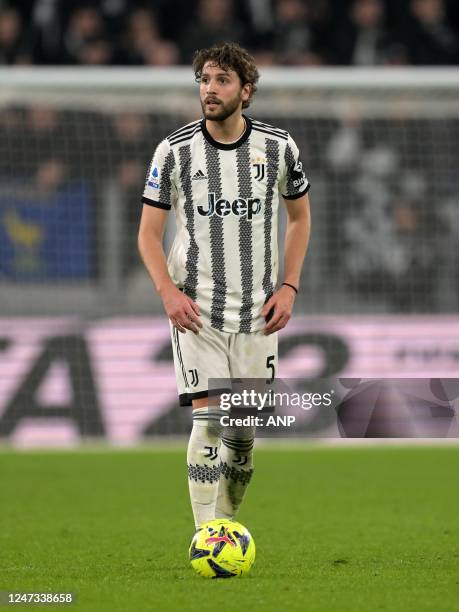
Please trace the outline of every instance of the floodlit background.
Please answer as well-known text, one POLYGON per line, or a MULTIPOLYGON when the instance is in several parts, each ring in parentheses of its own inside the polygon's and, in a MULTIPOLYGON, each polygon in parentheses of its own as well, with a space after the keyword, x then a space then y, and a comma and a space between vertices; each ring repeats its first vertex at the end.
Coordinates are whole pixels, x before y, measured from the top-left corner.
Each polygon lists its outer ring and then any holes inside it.
MULTIPOLYGON (((356 377, 456 377, 459 359, 458 275, 459 199, 459 12, 457 3, 438 0, 387 1, 289 0, 258 1, 204 0, 197 2, 108 0, 88 3, 47 0, 0 2, 0 118, 0 440, 16 447, 79 445, 83 439, 131 445, 189 431, 189 413, 178 408, 167 319, 137 254, 136 241, 145 173, 157 143, 172 131, 200 116, 197 89, 190 66, 193 49, 227 40, 237 40, 255 54, 261 73, 260 87, 248 114, 289 131, 297 142, 311 187, 313 230, 293 320, 280 336, 280 375, 285 378, 356 377)), ((319 437, 327 433, 315 411, 303 435, 319 437)), ((169 246, 175 229, 172 218, 165 241, 169 246)))

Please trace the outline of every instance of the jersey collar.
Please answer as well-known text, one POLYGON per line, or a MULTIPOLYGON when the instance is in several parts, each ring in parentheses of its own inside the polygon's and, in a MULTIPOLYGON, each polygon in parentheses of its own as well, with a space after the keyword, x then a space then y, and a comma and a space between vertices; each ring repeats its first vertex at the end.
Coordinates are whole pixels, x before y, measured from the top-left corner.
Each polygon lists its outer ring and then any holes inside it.
POLYGON ((201 124, 201 128, 205 138, 210 144, 216 148, 223 150, 233 150, 241 146, 248 138, 252 130, 252 123, 249 117, 242 115, 245 120, 246 124, 246 128, 244 132, 238 140, 232 143, 222 143, 216 140, 211 136, 206 127, 206 122, 205 118, 202 119, 201 124))

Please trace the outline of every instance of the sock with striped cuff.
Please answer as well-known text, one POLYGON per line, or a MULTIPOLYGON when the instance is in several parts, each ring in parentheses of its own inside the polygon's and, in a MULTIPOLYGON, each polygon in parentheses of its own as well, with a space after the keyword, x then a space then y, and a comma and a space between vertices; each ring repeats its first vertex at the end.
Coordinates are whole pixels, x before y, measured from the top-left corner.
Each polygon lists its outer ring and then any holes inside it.
POLYGON ((253 474, 253 452, 255 428, 249 427, 225 427, 222 437, 222 445, 220 454, 221 460, 221 470, 215 514, 217 518, 235 519, 253 474))
POLYGON ((215 519, 215 508, 218 492, 218 487, 220 476, 220 452, 222 427, 219 419, 226 413, 219 408, 205 407, 193 410, 193 425, 189 441, 187 453, 188 475, 190 498, 196 528, 203 523, 215 519))

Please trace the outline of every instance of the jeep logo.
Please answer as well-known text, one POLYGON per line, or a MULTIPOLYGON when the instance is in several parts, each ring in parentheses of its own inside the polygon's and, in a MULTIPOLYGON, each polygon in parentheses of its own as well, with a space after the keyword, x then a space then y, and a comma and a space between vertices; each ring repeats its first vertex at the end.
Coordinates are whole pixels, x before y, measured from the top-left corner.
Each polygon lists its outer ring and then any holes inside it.
POLYGON ((257 198, 248 198, 250 199, 239 198, 231 202, 223 198, 216 200, 215 193, 208 193, 208 208, 204 209, 202 206, 198 206, 197 209, 200 215, 209 217, 213 215, 217 215, 221 217, 226 217, 232 213, 236 216, 242 217, 246 216, 249 221, 255 215, 261 211, 261 200, 257 198))

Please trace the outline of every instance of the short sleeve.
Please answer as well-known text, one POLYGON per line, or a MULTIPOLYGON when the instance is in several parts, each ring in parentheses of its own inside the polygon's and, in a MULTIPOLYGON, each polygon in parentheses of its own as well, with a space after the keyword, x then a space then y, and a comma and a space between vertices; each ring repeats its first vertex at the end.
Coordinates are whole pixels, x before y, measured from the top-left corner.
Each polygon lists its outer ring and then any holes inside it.
POLYGON ((280 179, 279 188, 282 195, 285 199, 296 199, 307 193, 311 185, 305 175, 300 157, 298 147, 289 134, 285 148, 283 169, 280 179))
POLYGON ((145 183, 145 187, 142 198, 142 203, 167 210, 171 208, 175 201, 177 196, 177 192, 174 184, 175 166, 175 158, 169 143, 166 138, 158 145, 149 168, 145 183))

